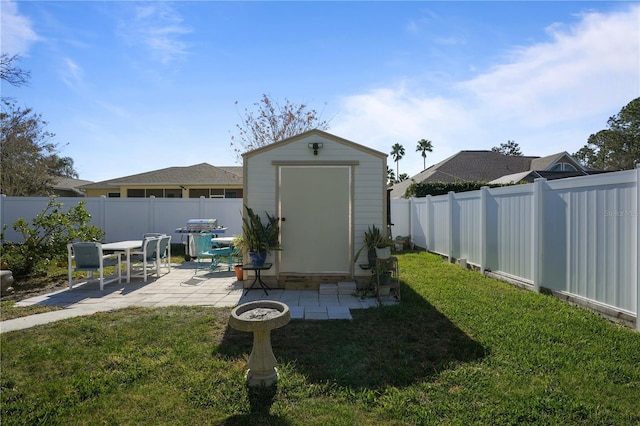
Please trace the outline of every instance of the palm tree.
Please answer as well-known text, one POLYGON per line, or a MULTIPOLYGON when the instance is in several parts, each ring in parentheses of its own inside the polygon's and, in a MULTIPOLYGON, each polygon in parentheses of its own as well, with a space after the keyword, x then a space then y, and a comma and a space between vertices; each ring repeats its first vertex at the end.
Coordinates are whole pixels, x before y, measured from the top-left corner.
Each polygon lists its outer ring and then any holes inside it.
POLYGON ((387 177, 389 185, 393 185, 395 182, 395 173, 391 167, 387 166, 387 177))
POLYGON ((423 158, 423 170, 426 169, 426 153, 428 152, 432 152, 433 150, 433 146, 431 141, 426 139, 422 139, 418 141, 418 143, 416 149, 417 152, 421 152, 421 154, 423 158))
POLYGON ((392 155, 394 160, 396 163, 396 176, 399 176, 399 164, 398 164, 400 159, 404 157, 405 151, 404 147, 398 143, 397 143, 392 146, 392 150, 390 154, 392 155))

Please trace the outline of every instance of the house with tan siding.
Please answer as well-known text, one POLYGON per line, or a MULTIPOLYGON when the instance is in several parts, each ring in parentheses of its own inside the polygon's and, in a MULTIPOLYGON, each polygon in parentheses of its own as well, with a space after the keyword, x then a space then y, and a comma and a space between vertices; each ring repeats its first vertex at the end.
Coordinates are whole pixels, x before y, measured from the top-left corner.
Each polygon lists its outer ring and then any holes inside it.
POLYGON ((127 198, 137 197, 176 198, 199 198, 203 196, 207 198, 243 198, 243 184, 242 167, 217 167, 206 163, 202 163, 191 166, 179 167, 171 167, 84 185, 78 187, 89 197, 97 197, 101 196, 127 198))

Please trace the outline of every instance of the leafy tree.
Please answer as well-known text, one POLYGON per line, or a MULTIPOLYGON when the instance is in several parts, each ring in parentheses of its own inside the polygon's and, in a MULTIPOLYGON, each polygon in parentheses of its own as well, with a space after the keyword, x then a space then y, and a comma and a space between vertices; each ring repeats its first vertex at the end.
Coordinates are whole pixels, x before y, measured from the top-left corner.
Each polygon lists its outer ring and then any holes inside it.
POLYGON ((418 141, 416 148, 416 152, 421 152, 421 154, 423 158, 423 170, 426 169, 426 160, 427 152, 433 152, 433 146, 431 141, 426 139, 422 139, 418 141))
POLYGON ((51 173, 56 176, 62 177, 73 178, 77 179, 79 176, 77 172, 74 168, 74 160, 69 157, 60 157, 54 156, 54 168, 51 173))
POLYGON ((408 179, 409 179, 409 175, 407 173, 403 173, 398 177, 397 181, 400 182, 404 181, 408 179))
POLYGON ((519 144, 512 140, 508 140, 506 143, 502 143, 499 147, 492 147, 491 151, 500 153, 505 155, 512 156, 521 156, 523 155, 520 149, 519 144))
POLYGON ((485 186, 492 187, 508 186, 512 184, 490 184, 486 182, 474 181, 439 182, 418 182, 412 181, 405 191, 404 198, 417 197, 415 198, 425 197, 428 195, 435 196, 447 194, 451 191, 459 193, 464 192, 478 190, 485 186))
POLYGON ((572 155, 585 166, 596 169, 610 171, 633 169, 640 161, 640 98, 636 98, 623 107, 619 113, 609 118, 607 122, 608 129, 602 130, 589 136, 587 144, 577 152, 572 155))
MULTIPOLYGON (((13 223, 12 228, 22 235, 23 243, 19 244, 6 242, 0 246, 3 263, 6 263, 16 276, 24 276, 36 272, 47 272, 50 262, 66 259, 66 244, 75 241, 102 241, 104 237, 104 231, 97 227, 89 224, 91 216, 85 208, 85 202, 81 201, 74 207, 64 211, 62 203, 57 201, 57 196, 52 196, 47 205, 30 223, 24 217, 13 223)), ((4 234, 0 237, 4 241, 4 234)), ((7 228, 6 224, 3 231, 7 228)))
MULTIPOLYGON (((49 195, 54 176, 79 177, 73 166, 73 160, 68 157, 60 157, 56 155, 57 145, 50 140, 56 135, 45 130, 47 123, 41 119, 41 115, 33 112, 31 108, 19 108, 12 99, 1 97, 2 109, 0 113, 1 136, 0 141, 0 192, 6 195, 15 196, 28 196, 49 195)), ((3 53, 0 57, 0 78, 15 86, 26 85, 30 77, 30 73, 17 67, 13 64, 19 59, 18 55, 10 56, 3 53)))
POLYGON ((26 85, 30 78, 30 71, 25 71, 15 66, 14 63, 20 59, 18 54, 11 56, 3 52, 0 56, 0 79, 7 81, 10 85, 19 86, 26 85))
POLYGON ((388 166, 387 167, 387 177, 388 183, 389 185, 393 185, 396 182, 395 177, 395 173, 393 169, 388 166))
POLYGON ((393 158, 396 163, 396 176, 399 176, 399 160, 403 158, 405 151, 404 147, 400 144, 399 143, 395 143, 392 147, 391 154, 393 158))
POLYGON ((54 157, 57 146, 51 140, 55 135, 45 130, 46 122, 29 108, 23 109, 3 99, 0 117, 1 134, 0 141, 0 165, 2 172, 0 178, 0 187, 3 194, 11 196, 36 196, 47 195, 53 179, 51 172, 54 168, 54 157))
POLYGON ((288 138, 312 129, 328 130, 328 122, 320 119, 320 114, 314 109, 309 109, 306 104, 295 104, 286 99, 284 105, 281 105, 267 94, 263 94, 261 100, 255 103, 256 111, 243 110, 245 114, 241 114, 241 123, 236 124, 238 134, 231 137, 231 146, 236 154, 238 160, 241 161, 241 154, 288 138))

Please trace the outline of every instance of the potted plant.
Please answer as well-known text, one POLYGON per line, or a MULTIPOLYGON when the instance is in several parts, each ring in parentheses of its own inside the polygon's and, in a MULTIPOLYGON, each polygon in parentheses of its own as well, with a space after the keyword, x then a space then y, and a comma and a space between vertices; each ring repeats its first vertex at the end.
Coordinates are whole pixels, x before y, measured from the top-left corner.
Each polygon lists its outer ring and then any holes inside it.
POLYGON ((390 293, 392 274, 391 270, 387 266, 387 262, 378 263, 378 265, 376 272, 378 280, 378 296, 386 296, 390 293))
POLYGON ((392 240, 388 237, 381 237, 376 244, 375 251, 376 257, 382 259, 386 259, 390 257, 391 253, 392 240))
POLYGON ((364 233, 364 244, 359 250, 356 254, 355 261, 358 259, 362 251, 366 249, 367 251, 369 268, 375 267, 376 251, 377 245, 381 242, 383 238, 380 229, 376 225, 372 225, 367 228, 369 229, 364 233))
POLYGON ((243 281, 243 272, 242 268, 243 260, 243 253, 246 248, 246 245, 244 241, 244 237, 241 233, 233 237, 232 243, 233 249, 232 256, 234 263, 234 269, 236 276, 237 281, 243 281))
POLYGON ((249 254, 250 262, 255 266, 263 266, 267 255, 271 250, 280 250, 279 241, 279 219, 267 213, 267 222, 263 223, 262 218, 250 208, 246 206, 247 215, 243 219, 243 234, 244 244, 249 254))

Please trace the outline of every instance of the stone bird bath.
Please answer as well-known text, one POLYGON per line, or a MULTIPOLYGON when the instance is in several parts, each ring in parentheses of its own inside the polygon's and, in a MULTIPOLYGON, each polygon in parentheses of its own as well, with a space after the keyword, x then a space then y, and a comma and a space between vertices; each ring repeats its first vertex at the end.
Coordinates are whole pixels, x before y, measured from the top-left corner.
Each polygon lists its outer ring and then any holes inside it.
POLYGON ((247 386, 270 386, 276 383, 278 376, 276 365, 276 359, 273 353, 270 337, 271 330, 282 327, 290 321, 291 317, 289 307, 285 304, 280 302, 267 300, 261 300, 242 304, 232 310, 229 325, 238 331, 253 332, 253 347, 247 365, 248 369, 246 379, 247 386))

